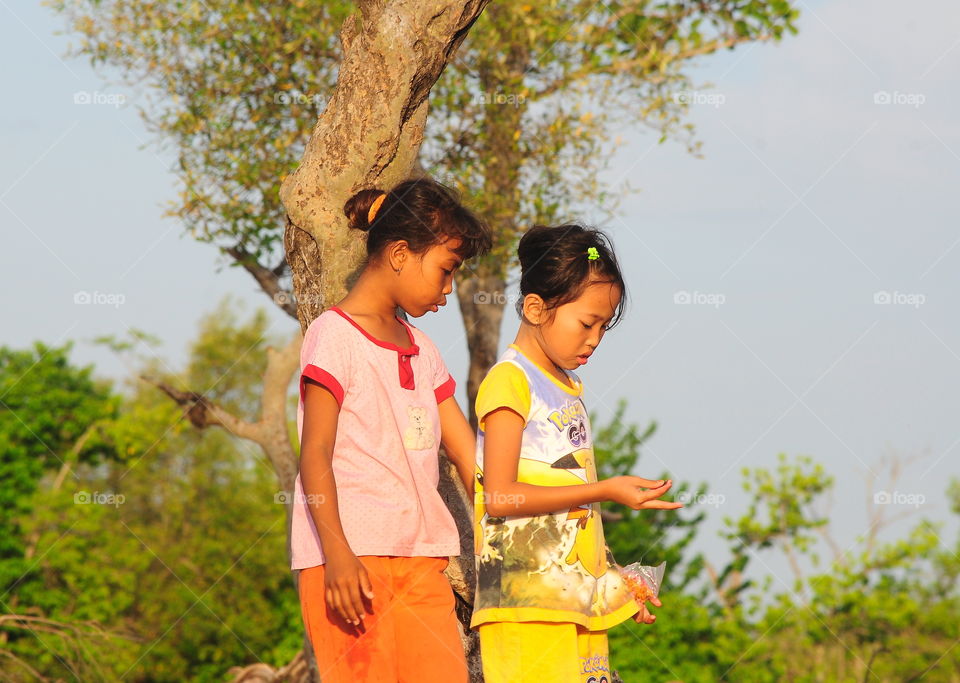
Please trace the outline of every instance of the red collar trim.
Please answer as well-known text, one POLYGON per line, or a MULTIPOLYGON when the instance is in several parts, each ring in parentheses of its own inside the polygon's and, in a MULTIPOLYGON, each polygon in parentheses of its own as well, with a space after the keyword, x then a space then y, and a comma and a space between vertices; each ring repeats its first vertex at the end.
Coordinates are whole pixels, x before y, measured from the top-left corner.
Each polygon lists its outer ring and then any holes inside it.
POLYGON ((333 310, 349 322, 367 338, 371 342, 383 348, 395 351, 402 356, 419 355, 419 346, 415 344, 411 326, 405 321, 398 316, 395 318, 403 324, 407 332, 410 346, 406 348, 402 348, 393 343, 380 340, 372 336, 346 313, 337 306, 331 306, 329 310, 333 310))

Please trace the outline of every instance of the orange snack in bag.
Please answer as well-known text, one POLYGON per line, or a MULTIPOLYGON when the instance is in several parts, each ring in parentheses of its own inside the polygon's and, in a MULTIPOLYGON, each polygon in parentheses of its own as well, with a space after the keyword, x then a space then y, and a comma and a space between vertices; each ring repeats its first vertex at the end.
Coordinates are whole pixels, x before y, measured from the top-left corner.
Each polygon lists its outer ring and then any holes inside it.
POLYGON ((618 567, 620 575, 638 603, 642 604, 652 598, 657 597, 662 583, 666 562, 656 566, 650 566, 633 563, 624 567, 618 567))
POLYGON ((628 587, 630 589, 638 603, 642 603, 648 601, 651 597, 655 597, 655 593, 643 580, 632 577, 634 576, 625 575, 624 580, 628 587))

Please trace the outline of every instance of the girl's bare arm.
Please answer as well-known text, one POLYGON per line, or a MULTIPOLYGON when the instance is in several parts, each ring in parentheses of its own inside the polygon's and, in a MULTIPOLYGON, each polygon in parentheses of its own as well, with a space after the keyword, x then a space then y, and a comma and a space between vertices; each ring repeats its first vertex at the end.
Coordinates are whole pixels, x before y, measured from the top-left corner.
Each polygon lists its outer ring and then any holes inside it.
POLYGON ((370 582, 365 569, 351 549, 343 531, 339 513, 336 483, 332 465, 333 448, 336 438, 339 406, 332 393, 313 380, 307 379, 305 385, 303 426, 301 438, 300 473, 303 490, 310 513, 318 532, 326 561, 325 582, 325 600, 351 624, 358 624, 365 612, 362 596, 373 598, 370 582))
POLYGON ((629 476, 614 477, 596 482, 564 486, 540 486, 516 481, 524 422, 521 416, 509 408, 500 408, 485 416, 484 463, 484 502, 488 514, 493 516, 545 514, 595 502, 609 501, 621 503, 635 509, 676 509, 682 507, 681 503, 656 500, 673 486, 670 480, 653 481, 639 477, 629 476))
POLYGON ((455 466, 467 492, 468 500, 472 500, 474 491, 474 483, 476 443, 476 436, 452 395, 438 405, 441 428, 441 439, 448 457, 455 466))

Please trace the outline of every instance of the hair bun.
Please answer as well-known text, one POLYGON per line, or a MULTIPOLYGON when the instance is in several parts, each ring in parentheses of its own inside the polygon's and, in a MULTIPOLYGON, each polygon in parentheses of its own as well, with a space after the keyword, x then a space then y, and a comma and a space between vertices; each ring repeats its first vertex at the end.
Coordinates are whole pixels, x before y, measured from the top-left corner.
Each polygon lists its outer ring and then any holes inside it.
POLYGON ((381 197, 384 197, 386 193, 378 189, 373 188, 362 190, 353 195, 345 204, 343 209, 344 213, 348 220, 348 224, 350 228, 360 230, 365 232, 369 231, 371 225, 370 214, 370 209, 378 200, 382 201, 381 197))

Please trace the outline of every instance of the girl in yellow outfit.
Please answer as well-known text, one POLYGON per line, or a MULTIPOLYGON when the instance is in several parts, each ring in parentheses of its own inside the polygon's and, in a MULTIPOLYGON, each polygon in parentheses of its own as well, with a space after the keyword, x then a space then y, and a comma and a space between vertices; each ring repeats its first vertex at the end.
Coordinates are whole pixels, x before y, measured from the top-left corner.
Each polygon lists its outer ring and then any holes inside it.
POLYGON ((521 239, 518 247, 521 269, 519 313, 522 321, 516 338, 482 382, 475 402, 478 419, 475 547, 478 583, 472 626, 479 629, 484 676, 487 683, 520 683, 527 681, 558 683, 604 683, 610 680, 606 630, 632 617, 639 622, 653 623, 655 617, 636 601, 617 571, 605 543, 599 513, 600 501, 614 501, 635 508, 677 509, 683 505, 659 500, 673 483, 628 476, 597 480, 590 423, 581 397, 583 386, 573 369, 585 365, 606 332, 621 317, 625 288, 618 264, 603 233, 573 225, 531 228, 521 239))

